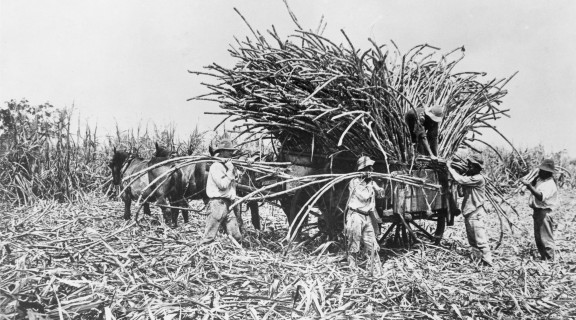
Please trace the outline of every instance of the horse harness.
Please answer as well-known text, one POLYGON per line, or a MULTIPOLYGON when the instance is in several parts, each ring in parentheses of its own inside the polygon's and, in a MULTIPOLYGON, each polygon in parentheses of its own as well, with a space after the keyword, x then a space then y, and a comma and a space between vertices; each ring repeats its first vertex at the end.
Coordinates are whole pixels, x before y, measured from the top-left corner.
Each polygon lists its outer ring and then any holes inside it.
POLYGON ((128 158, 124 161, 123 166, 120 173, 120 177, 123 177, 126 171, 132 162, 136 157, 135 158, 134 154, 130 154, 128 158))

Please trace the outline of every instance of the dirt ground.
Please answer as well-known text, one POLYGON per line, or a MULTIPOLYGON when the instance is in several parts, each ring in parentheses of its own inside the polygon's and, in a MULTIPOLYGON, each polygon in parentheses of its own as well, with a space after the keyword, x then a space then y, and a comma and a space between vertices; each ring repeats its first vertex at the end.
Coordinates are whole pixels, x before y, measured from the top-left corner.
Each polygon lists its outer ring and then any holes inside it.
MULTIPOLYGON (((472 260, 461 217, 457 218, 454 226, 448 228, 441 246, 427 244, 414 248, 382 248, 383 275, 374 276, 364 269, 350 270, 344 261, 340 243, 321 243, 318 239, 289 246, 285 240, 287 223, 280 209, 272 206, 263 208, 261 233, 250 227, 248 212, 244 216, 246 230, 242 247, 238 247, 222 233, 214 244, 199 246, 205 217, 194 213, 190 223, 173 230, 156 224, 150 217, 142 217, 139 224, 121 219, 123 204, 97 197, 73 205, 44 202, 25 208, 2 208, 0 250, 0 318, 15 319, 27 316, 32 319, 62 318, 105 319, 185 318, 194 319, 331 319, 335 318, 414 319, 561 319, 576 318, 576 256, 573 249, 576 235, 576 197, 573 190, 563 189, 555 219, 558 225, 556 236, 558 250, 556 262, 543 262, 538 259, 533 237, 531 211, 527 205, 527 195, 517 195, 509 201, 520 215, 508 210, 513 232, 506 226, 502 245, 494 251, 496 265, 492 268, 481 266, 472 260)), ((495 245, 500 235, 500 221, 492 210, 487 221, 491 242, 495 245)))

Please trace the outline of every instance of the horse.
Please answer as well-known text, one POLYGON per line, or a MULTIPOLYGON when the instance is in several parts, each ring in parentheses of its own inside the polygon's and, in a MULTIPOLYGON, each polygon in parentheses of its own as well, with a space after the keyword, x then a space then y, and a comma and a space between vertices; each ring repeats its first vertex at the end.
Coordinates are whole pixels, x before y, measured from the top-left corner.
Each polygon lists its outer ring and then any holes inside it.
MULTIPOLYGON (((181 208, 189 208, 188 200, 202 200, 206 204, 208 200, 205 189, 207 181, 208 173, 205 163, 199 164, 188 164, 179 168, 179 180, 177 185, 175 205, 181 208)), ((162 157, 169 158, 177 156, 177 153, 159 145, 158 143, 155 143, 156 150, 153 157, 162 157)), ((174 209, 177 210, 173 219, 177 219, 178 214, 178 210, 182 212, 185 224, 189 219, 188 209, 174 209)))
POLYGON ((126 189, 120 196, 125 205, 124 214, 124 219, 128 221, 131 217, 130 207, 133 200, 144 199, 143 205, 144 213, 150 216, 149 202, 154 202, 160 206, 166 223, 175 226, 174 209, 169 209, 171 203, 176 201, 176 192, 181 174, 177 170, 172 173, 170 167, 165 165, 149 168, 166 159, 157 157, 147 160, 125 151, 119 151, 114 148, 112 158, 109 164, 112 174, 112 178, 113 184, 126 189), (126 177, 145 170, 149 170, 131 178, 132 182, 128 185, 129 181, 123 181, 125 176, 126 177))
MULTIPOLYGON (((209 163, 203 162, 202 163, 190 164, 185 166, 180 169, 182 173, 182 180, 181 184, 182 188, 179 192, 183 199, 179 203, 181 207, 188 207, 187 200, 203 200, 205 204, 209 200, 206 194, 206 187, 210 165, 209 163)), ((258 202, 252 201, 248 201, 247 205, 251 213, 251 221, 255 229, 261 230, 258 202)), ((240 197, 248 194, 250 188, 243 188, 243 186, 249 186, 254 178, 250 172, 242 175, 238 184, 237 192, 240 197)), ((155 156, 173 156, 177 153, 160 146, 156 142, 156 151, 155 156)), ((235 214, 238 219, 238 223, 242 226, 241 212, 235 209, 235 214)), ((215 155, 214 150, 209 146, 209 152, 211 156, 215 155)), ((183 209, 183 216, 185 214, 183 209)))

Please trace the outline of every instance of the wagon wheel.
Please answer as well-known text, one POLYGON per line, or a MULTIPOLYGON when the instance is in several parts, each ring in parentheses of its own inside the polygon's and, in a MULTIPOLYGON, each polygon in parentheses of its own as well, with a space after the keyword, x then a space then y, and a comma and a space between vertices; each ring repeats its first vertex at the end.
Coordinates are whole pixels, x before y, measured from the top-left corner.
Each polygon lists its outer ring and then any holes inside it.
POLYGON ((414 243, 421 242, 415 231, 415 229, 422 231, 429 235, 429 233, 411 219, 405 218, 403 222, 400 217, 401 216, 396 215, 378 241, 381 246, 387 239, 389 234, 393 234, 393 242, 399 246, 407 247, 411 247, 414 243))
POLYGON ((432 235, 419 225, 415 223, 413 223, 416 228, 426 235, 428 239, 432 241, 437 245, 439 245, 445 231, 447 225, 452 227, 454 224, 454 214, 459 215, 460 213, 456 199, 455 191, 452 187, 448 187, 444 192, 446 192, 442 197, 442 205, 443 209, 437 210, 434 215, 427 220, 436 220, 436 228, 433 235, 432 235))
POLYGON ((446 204, 447 208, 436 210, 432 216, 426 217, 426 212, 408 213, 409 218, 405 220, 405 225, 401 220, 399 215, 395 214, 391 223, 383 234, 379 240, 379 244, 383 244, 389 234, 395 231, 394 238, 395 242, 400 243, 405 246, 410 246, 415 242, 419 241, 419 239, 416 235, 417 233, 423 235, 426 239, 435 243, 435 244, 439 244, 445 231, 446 225, 452 226, 455 218, 452 214, 456 208, 455 203, 451 204, 447 202, 446 204), (425 229, 417 220, 436 221, 436 226, 433 232, 425 229))
MULTIPOLYGON (((311 211, 310 214, 317 216, 317 227, 320 233, 327 234, 330 239, 334 239, 339 232, 343 229, 343 223, 344 211, 347 201, 346 184, 337 184, 329 190, 324 193, 313 206, 319 210, 319 214, 311 211)), ((297 190, 292 199, 287 213, 290 226, 291 224, 298 225, 303 217, 296 217, 307 201, 322 188, 322 186, 314 185, 309 187, 297 190)), ((296 232, 300 233, 304 226, 308 225, 308 220, 306 216, 306 221, 302 222, 301 226, 296 232)))
MULTIPOLYGON (((418 221, 413 220, 409 222, 409 224, 415 232, 424 236, 428 240, 438 244, 440 240, 443 236, 446 226, 446 221, 450 219, 450 211, 446 209, 438 210, 431 217, 419 220, 430 221, 435 221, 436 223, 435 230, 431 231, 426 230, 418 221)), ((422 215, 426 215, 423 212, 422 215)))

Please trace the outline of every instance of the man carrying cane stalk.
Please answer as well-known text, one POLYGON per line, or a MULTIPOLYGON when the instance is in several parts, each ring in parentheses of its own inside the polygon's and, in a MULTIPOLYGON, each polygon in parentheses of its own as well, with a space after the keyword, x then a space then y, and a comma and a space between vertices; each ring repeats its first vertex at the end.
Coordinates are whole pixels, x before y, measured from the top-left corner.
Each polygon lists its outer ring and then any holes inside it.
POLYGON ((361 244, 364 244, 364 253, 368 258, 370 269, 374 268, 379 275, 381 268, 378 252, 379 247, 377 242, 376 233, 378 226, 377 216, 375 204, 375 196, 383 197, 384 189, 378 186, 372 179, 370 174, 373 170, 374 161, 366 156, 361 156, 357 162, 357 171, 363 172, 362 176, 351 180, 349 186, 349 198, 347 214, 347 219, 345 231, 348 243, 348 262, 351 267, 356 267, 361 244))
POLYGON ((483 169, 483 161, 478 154, 473 154, 468 159, 468 170, 465 175, 460 175, 452 166, 452 160, 447 161, 447 167, 454 180, 461 185, 463 193, 463 197, 461 209, 464 217, 467 236, 469 244, 476 250, 479 250, 481 255, 481 261, 485 264, 489 266, 493 265, 492 257, 484 223, 486 215, 484 204, 486 200, 485 189, 486 182, 484 177, 480 174, 483 169))
POLYGON ((213 242, 220 227, 225 226, 226 232, 235 240, 241 244, 242 237, 236 215, 229 214, 229 207, 236 198, 236 186, 237 175, 236 170, 230 159, 237 153, 230 140, 224 139, 220 143, 212 153, 216 156, 227 159, 222 162, 214 162, 209 169, 206 191, 209 201, 207 205, 209 214, 206 221, 206 227, 204 236, 201 244, 213 242))
POLYGON ((531 181, 524 179, 522 182, 530 192, 529 205, 534 211, 533 215, 534 223, 534 233, 536 244, 542 260, 554 260, 555 243, 553 234, 554 228, 554 222, 552 216, 553 210, 557 200, 557 186, 553 178, 555 171, 555 165, 553 159, 544 159, 539 167, 538 176, 531 181))

